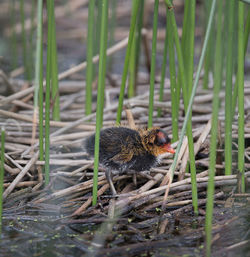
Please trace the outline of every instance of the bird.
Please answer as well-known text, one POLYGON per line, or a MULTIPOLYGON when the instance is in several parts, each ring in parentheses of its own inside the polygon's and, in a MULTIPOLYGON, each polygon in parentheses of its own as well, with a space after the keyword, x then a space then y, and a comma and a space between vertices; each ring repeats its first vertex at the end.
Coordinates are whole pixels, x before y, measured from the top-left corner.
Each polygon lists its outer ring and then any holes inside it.
MULTIPOLYGON (((170 140, 166 132, 158 127, 132 129, 125 127, 111 127, 100 130, 99 153, 99 164, 104 168, 106 177, 113 195, 117 195, 112 179, 114 174, 124 174, 129 171, 138 172, 144 171, 156 166, 160 163, 162 156, 167 152, 174 154, 175 150, 171 146, 170 140)), ((95 139, 95 133, 85 140, 85 147, 86 151, 90 157, 94 157, 95 139)))

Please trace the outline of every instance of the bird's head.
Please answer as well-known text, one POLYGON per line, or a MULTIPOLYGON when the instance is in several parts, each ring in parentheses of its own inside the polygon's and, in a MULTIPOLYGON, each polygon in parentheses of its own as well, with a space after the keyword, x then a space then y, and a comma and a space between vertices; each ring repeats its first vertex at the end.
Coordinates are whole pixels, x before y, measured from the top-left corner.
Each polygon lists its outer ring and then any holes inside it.
POLYGON ((143 137, 143 142, 145 146, 153 155, 157 156, 163 154, 167 152, 174 154, 175 152, 175 150, 171 147, 171 143, 169 138, 167 134, 162 130, 159 128, 152 128, 145 131, 143 137))

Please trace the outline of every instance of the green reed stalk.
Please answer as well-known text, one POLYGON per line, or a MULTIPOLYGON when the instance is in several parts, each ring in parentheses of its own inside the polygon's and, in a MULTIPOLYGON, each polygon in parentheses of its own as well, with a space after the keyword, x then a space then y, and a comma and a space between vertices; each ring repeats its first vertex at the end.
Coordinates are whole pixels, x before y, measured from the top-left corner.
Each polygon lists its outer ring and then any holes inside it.
POLYGON ((92 58, 93 58, 94 34, 94 26, 95 18, 94 14, 95 8, 95 0, 91 0, 89 1, 88 12, 88 25, 87 44, 87 53, 86 82, 86 89, 85 108, 85 115, 87 115, 91 114, 92 110, 92 92, 93 72, 93 67, 94 69, 92 58))
POLYGON ((17 68, 17 39, 15 27, 16 23, 15 3, 15 0, 11 0, 10 6, 10 10, 11 28, 11 62, 11 68, 13 69, 17 68))
POLYGON ((220 103, 219 94, 222 82, 222 31, 223 27, 222 23, 223 19, 223 1, 218 1, 217 10, 218 10, 217 17, 217 22, 216 26, 217 28, 216 39, 214 75, 213 101, 212 125, 211 130, 210 152, 209 173, 209 178, 207 192, 206 215, 205 231, 206 233, 206 255, 207 257, 211 255, 212 231, 213 206, 214 188, 214 182, 216 159, 217 137, 218 125, 219 101, 220 103))
POLYGON ((131 53, 131 55, 129 63, 129 72, 128 91, 128 97, 130 98, 136 95, 138 68, 140 55, 141 37, 141 31, 143 24, 144 1, 145 0, 141 0, 140 3, 138 16, 135 30, 133 38, 131 53))
POLYGON ((5 144, 5 131, 2 127, 1 132, 1 155, 0 172, 0 235, 2 231, 2 217, 3 195, 3 191, 4 173, 4 162, 5 144))
POLYGON ((228 24, 227 31, 227 40, 228 44, 226 62, 226 89, 225 95, 226 93, 225 100, 225 175, 230 175, 232 172, 232 87, 233 65, 233 57, 234 37, 235 9, 235 0, 231 0, 228 4, 228 21, 227 26, 228 24))
POLYGON ((38 105, 39 107, 39 154, 40 160, 43 160, 43 153, 44 155, 43 146, 43 33, 42 29, 43 23, 43 2, 42 0, 38 0, 37 7, 37 27, 36 48, 36 53, 35 74, 35 79, 34 84, 35 88, 34 93, 34 112, 36 116, 38 112, 38 105))
MULTIPOLYGON (((35 31, 36 27, 35 21, 35 17, 36 3, 38 1, 32 0, 31 3, 31 19, 30 17, 31 22, 31 26, 28 39, 28 44, 27 44, 29 49, 33 49, 34 46, 33 41, 35 31)), ((33 62, 34 56, 33 51, 29 51, 28 54, 30 69, 31 74, 34 70, 33 69, 33 65, 31 65, 34 61, 33 62)))
MULTIPOLYGON (((109 34, 108 45, 109 47, 115 44, 115 35, 116 19, 117 1, 118 0, 112 0, 111 3, 111 13, 110 18, 111 16, 109 23, 109 34)), ((108 57, 107 62, 108 69, 111 73, 113 66, 113 55, 112 55, 108 57)))
MULTIPOLYGON (((25 71, 25 76, 28 81, 31 81, 31 73, 28 55, 27 46, 27 37, 25 29, 25 22, 24 5, 24 0, 21 0, 20 3, 21 22, 22 32, 22 44, 23 56, 23 60, 25 71)), ((32 51, 32 49, 29 50, 32 51)))
POLYGON ((99 57, 100 55, 99 68, 98 88, 97 97, 97 105, 96 118, 96 122, 95 145, 94 167, 93 188, 93 193, 92 204, 96 206, 97 200, 98 178, 99 155, 99 148, 100 132, 102 125, 103 116, 104 96, 105 85, 106 67, 106 57, 107 43, 107 39, 108 9, 108 0, 103 0, 102 3, 101 29, 100 34, 101 32, 100 39, 100 52, 99 57))
POLYGON ((150 77, 150 86, 149 103, 148 128, 152 127, 153 123, 153 119, 154 103, 154 94, 155 80, 155 76, 156 58, 156 54, 157 40, 157 36, 158 16, 158 12, 159 0, 155 0, 154 7, 153 26, 152 48, 151 56, 150 77))
POLYGON ((173 7, 170 1, 171 0, 165 0, 169 10, 170 21, 173 28, 174 37, 175 41, 177 55, 178 59, 179 67, 179 71, 180 81, 182 85, 183 95, 184 101, 184 105, 186 116, 188 115, 187 132, 189 151, 190 166, 191 172, 192 191, 192 195, 194 211, 196 213, 198 213, 198 200, 197 195, 196 174, 195 158, 194 151, 193 138, 192 133, 192 129, 191 114, 188 114, 188 106, 190 101, 189 96, 188 90, 186 82, 184 64, 181 47, 178 35, 178 31, 176 23, 175 16, 173 11, 173 7))
MULTIPOLYGON (((204 68, 203 85, 203 89, 208 89, 209 77, 209 73, 211 69, 212 58, 213 54, 212 55, 213 45, 213 40, 214 40, 212 36, 210 36, 208 44, 207 51, 204 64, 204 68)), ((204 4, 205 4, 205 11, 206 13, 210 12, 212 3, 212 0, 206 0, 204 4)), ((214 28, 211 29, 214 31, 214 28)), ((211 35, 213 34, 212 32, 211 35)))
POLYGON ((55 20, 54 5, 54 1, 50 1, 52 2, 50 8, 51 8, 50 13, 50 15, 48 19, 48 26, 51 26, 52 30, 51 35, 51 45, 52 43, 51 50, 52 48, 51 55, 51 94, 53 106, 52 116, 53 120, 59 121, 60 119, 60 105, 58 81, 58 70, 57 55, 56 36, 56 27, 55 20))
MULTIPOLYGON (((128 89, 128 97, 130 98, 134 96, 135 94, 135 87, 136 69, 136 50, 137 38, 135 34, 133 37, 133 38, 131 50, 131 56, 129 62, 129 72, 128 89)), ((136 34, 136 29, 134 33, 136 34)))
POLYGON ((195 34, 194 36, 195 28, 195 15, 196 1, 194 0, 190 0, 185 2, 185 6, 187 5, 188 10, 188 14, 187 25, 184 41, 185 45, 182 45, 184 61, 185 63, 185 69, 186 73, 187 85, 189 91, 189 95, 191 93, 193 82, 194 62, 194 40, 195 34))
MULTIPOLYGON (((168 25, 167 18, 167 6, 166 8, 166 19, 165 32, 164 47, 163 54, 163 58, 161 70, 160 91, 159 89, 159 101, 162 102, 163 102, 164 91, 165 77, 166 72, 167 58, 168 41, 169 37, 168 32, 168 28, 167 23, 168 25)), ((157 115, 159 118, 162 114, 162 109, 160 108, 158 108, 158 112, 157 115)), ((172 95, 172 90, 171 92, 171 97, 172 95)))
MULTIPOLYGON (((95 31, 94 48, 94 55, 98 54, 99 53, 100 41, 100 37, 101 21, 102 5, 102 1, 96 1, 96 5, 97 5, 95 9, 95 25, 94 27, 95 31)), ((97 73, 97 64, 93 64, 94 68, 93 75, 93 79, 97 73)))
MULTIPOLYGON (((192 106, 194 99, 194 98, 199 81, 201 70, 203 65, 206 52, 211 31, 212 24, 215 10, 216 2, 216 0, 213 0, 212 5, 210 11, 207 27, 204 41, 198 66, 192 90, 188 107, 181 132, 180 135, 179 143, 178 143, 174 159, 170 168, 170 173, 172 178, 173 178, 174 172, 177 165, 178 156, 182 145, 186 130, 189 118, 189 116, 192 110, 192 106)), ((166 4, 167 4, 168 8, 172 8, 171 4, 169 1, 165 0, 166 4)))
POLYGON ((119 124, 121 119, 123 104, 124 96, 126 83, 128 70, 129 61, 131 53, 132 43, 134 35, 135 28, 136 24, 137 16, 140 4, 140 1, 136 0, 133 0, 132 8, 132 12, 130 24, 130 28, 128 42, 124 64, 120 91, 118 108, 117 113, 116 123, 119 124))
MULTIPOLYGON (((250 31, 250 11, 249 9, 247 16, 245 25, 244 38, 244 56, 246 56, 247 49, 249 37, 250 31)), ((234 117, 235 113, 237 100, 238 92, 238 74, 237 74, 235 83, 234 88, 232 102, 232 118, 234 117)))
MULTIPOLYGON (((52 43, 53 24, 50 22, 48 22, 48 26, 47 47, 47 56, 46 77, 46 82, 45 103, 45 185, 48 185, 50 177, 49 178, 50 168, 49 164, 50 154, 50 95, 51 81, 52 59, 51 55, 53 50, 52 43)), ((47 11, 48 21, 51 20, 52 14, 51 12, 52 10, 53 1, 47 0, 47 11)))
POLYGON ((136 70, 135 75, 135 91, 136 93, 137 84, 138 70, 140 58, 140 54, 142 38, 142 34, 141 32, 143 27, 144 9, 144 0, 141 0, 140 3, 138 14, 137 24, 136 45, 135 54, 136 52, 136 62, 135 66, 136 70))
POLYGON ((244 193, 245 191, 244 164, 245 141, 244 128, 244 8, 245 6, 243 2, 239 1, 238 4, 238 68, 237 72, 238 78, 238 170, 240 171, 241 175, 241 186, 240 191, 244 193))
POLYGON ((171 25, 170 16, 169 12, 167 7, 166 6, 167 12, 167 36, 168 46, 169 62, 170 82, 171 90, 171 94, 172 122, 172 132, 173 136, 172 140, 173 142, 177 141, 179 136, 177 135, 179 134, 178 129, 178 119, 179 107, 179 103, 178 99, 179 99, 178 95, 181 89, 177 88, 178 84, 176 82, 176 71, 175 54, 174 41, 174 37, 173 26, 171 25))

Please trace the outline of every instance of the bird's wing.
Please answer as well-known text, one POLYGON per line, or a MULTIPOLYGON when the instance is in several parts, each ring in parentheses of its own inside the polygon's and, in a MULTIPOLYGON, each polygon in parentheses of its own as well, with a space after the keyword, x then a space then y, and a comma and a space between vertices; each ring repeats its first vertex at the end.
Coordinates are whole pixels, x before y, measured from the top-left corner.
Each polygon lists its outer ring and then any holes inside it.
POLYGON ((117 163, 122 164, 129 162, 132 158, 133 156, 133 152, 131 151, 127 152, 125 152, 119 153, 114 156, 113 156, 111 160, 112 160, 117 163))

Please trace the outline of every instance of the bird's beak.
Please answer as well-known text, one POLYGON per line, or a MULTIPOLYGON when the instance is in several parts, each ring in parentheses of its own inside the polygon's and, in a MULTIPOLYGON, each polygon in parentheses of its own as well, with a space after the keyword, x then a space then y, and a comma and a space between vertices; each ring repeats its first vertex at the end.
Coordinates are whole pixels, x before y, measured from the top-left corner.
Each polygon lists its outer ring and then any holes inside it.
POLYGON ((167 152, 174 154, 175 152, 176 151, 172 148, 170 143, 169 143, 165 145, 164 148, 166 151, 167 152))

